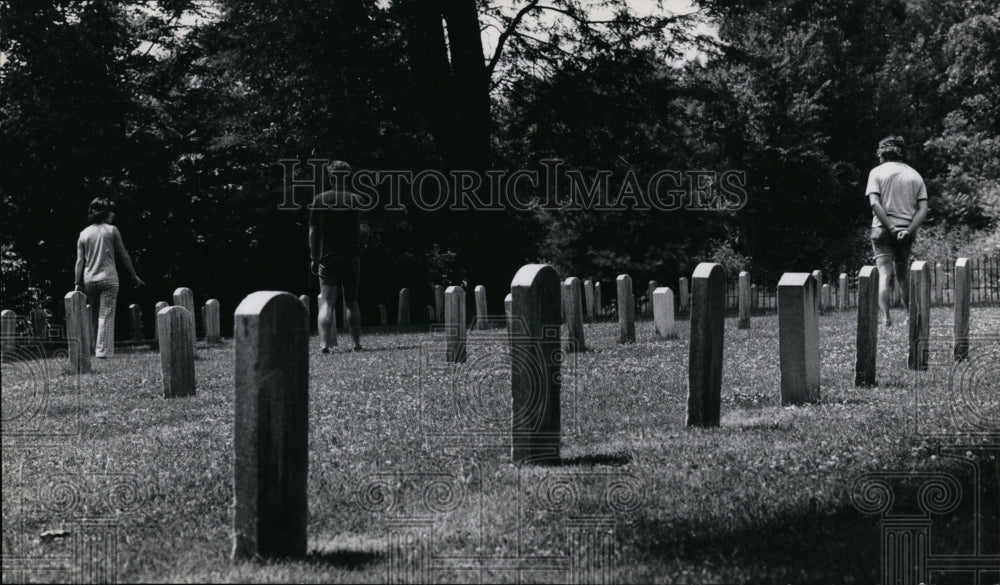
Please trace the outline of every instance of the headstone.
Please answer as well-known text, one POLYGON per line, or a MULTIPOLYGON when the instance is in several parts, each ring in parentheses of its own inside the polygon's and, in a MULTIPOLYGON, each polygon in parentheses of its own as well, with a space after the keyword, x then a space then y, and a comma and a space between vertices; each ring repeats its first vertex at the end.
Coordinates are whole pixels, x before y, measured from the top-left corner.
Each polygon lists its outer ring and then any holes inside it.
POLYGON ((513 278, 511 286, 513 328, 518 328, 510 335, 512 404, 512 432, 511 457, 514 462, 555 463, 560 462, 560 419, 561 351, 559 318, 560 314, 559 300, 560 278, 553 266, 542 264, 530 264, 522 267, 513 278), (522 323, 525 330, 520 330, 522 323))
POLYGON ((959 360, 964 360, 968 358, 969 352, 969 326, 971 291, 971 274, 969 270, 969 258, 958 258, 954 270, 953 284, 954 321, 953 325, 954 329, 954 359, 959 360))
POLYGON ((636 342, 634 311, 634 297, 632 289, 632 281, 630 276, 626 274, 622 274, 617 277, 616 281, 618 310, 619 332, 618 344, 632 343, 636 342))
POLYGON ((908 368, 916 370, 923 370, 927 369, 930 333, 930 323, 931 277, 929 265, 924 261, 914 261, 910 269, 910 293, 908 329, 909 341, 908 368))
POLYGON ((383 304, 379 304, 378 309, 380 318, 380 322, 381 326, 388 326, 388 314, 386 306, 383 304))
POLYGON ((673 291, 668 287, 660 287, 654 290, 652 298, 653 310, 654 329, 656 334, 659 338, 670 339, 677 337, 674 314, 674 298, 673 291))
POLYGON ((945 304, 944 294, 945 274, 943 266, 939 261, 935 266, 935 300, 937 304, 945 304))
POLYGON ((814 300, 816 304, 818 314, 822 315, 824 311, 823 310, 820 294, 822 288, 823 282, 822 272, 819 270, 815 270, 811 273, 815 282, 815 287, 814 300))
POLYGON ((751 306, 751 310, 757 310, 759 307, 759 303, 758 290, 757 285, 753 284, 750 286, 751 306))
POLYGON ((690 309, 690 298, 689 283, 687 277, 680 277, 678 293, 679 297, 679 306, 680 312, 685 313, 690 309))
POLYGON ((823 284, 822 291, 822 307, 824 311, 828 311, 833 307, 832 298, 832 290, 830 284, 823 284))
POLYGON ((159 342, 158 321, 156 316, 162 309, 170 306, 170 304, 164 301, 160 301, 155 304, 154 309, 153 317, 154 331, 154 339, 158 345, 159 342))
POLYGON ((595 307, 594 282, 590 279, 585 279, 584 284, 585 310, 585 317, 591 321, 596 319, 595 307))
POLYGON ((436 322, 437 318, 435 309, 433 305, 428 305, 427 308, 428 320, 431 322, 436 322))
POLYGON ((877 337, 879 307, 878 303, 879 287, 879 271, 873 266, 865 266, 859 271, 858 280, 857 322, 856 345, 856 367, 855 386, 873 386, 877 384, 876 377, 877 337))
POLYGON ((654 280, 650 280, 647 285, 647 301, 648 305, 647 310, 648 314, 653 315, 653 295, 654 291, 658 288, 658 283, 654 280))
POLYGON ((190 334, 192 347, 196 347, 195 308, 193 294, 190 288, 184 287, 178 287, 173 293, 173 305, 183 307, 188 311, 188 315, 191 320, 190 334))
POLYGON ((410 311, 409 292, 408 288, 403 288, 399 290, 398 301, 397 324, 401 326, 405 326, 410 324, 410 311))
MULTIPOLYGON (((221 340, 221 311, 218 299, 209 299, 204 306, 206 339, 208 343, 219 343, 221 340)), ((310 329, 307 321, 307 331, 310 329)), ((308 302, 308 295, 306 299, 308 302)))
POLYGON ((738 303, 739 309, 738 328, 743 329, 748 329, 750 325, 751 291, 750 286, 750 274, 746 271, 740 271, 738 278, 738 303))
POLYGON ((569 277, 563 283, 563 296, 565 300, 564 307, 567 335, 563 345, 567 352, 576 352, 585 351, 585 345, 583 315, 583 303, 579 278, 569 277))
POLYGON ((439 321, 443 321, 445 318, 445 287, 441 285, 434 285, 434 299, 435 315, 439 321))
POLYGON ((486 292, 485 287, 481 285, 477 285, 474 289, 475 303, 476 311, 477 329, 484 330, 488 328, 488 314, 486 292))
POLYGON ((692 281, 689 357, 689 389, 687 409, 687 425, 708 427, 720 425, 722 368, 724 340, 724 322, 726 307, 727 285, 724 267, 716 263, 700 263, 693 272, 692 281))
POLYGON ((262 291, 250 294, 241 302, 234 315, 235 385, 234 454, 234 546, 233 559, 303 557, 306 553, 308 506, 307 499, 309 415, 308 392, 309 380, 308 331, 304 325, 306 319, 303 305, 289 292, 262 291))
POLYGON ((446 362, 451 363, 464 363, 466 359, 466 311, 465 290, 460 286, 449 286, 445 293, 445 324, 446 346, 446 362))
POLYGON ((594 282, 594 294, 595 312, 595 316, 602 316, 603 314, 602 291, 600 282, 594 282))
POLYGON ((818 314, 815 298, 817 293, 815 274, 803 273, 784 273, 778 284, 778 311, 781 405, 799 404, 818 401, 820 390, 820 368, 818 314))
POLYGON ((134 343, 138 343, 142 341, 142 323, 141 308, 136 304, 129 304, 130 324, 131 341, 134 343))
POLYGON ((838 287, 837 291, 838 297, 838 303, 840 310, 847 310, 849 305, 848 300, 848 278, 846 273, 840 273, 838 281, 838 287))
POLYGON ((195 395, 194 347, 190 330, 193 325, 193 320, 185 307, 173 306, 164 309, 157 313, 156 318, 159 337, 158 341, 161 363, 163 393, 165 398, 171 398, 195 395))
POLYGON ((85 293, 78 291, 66 293, 64 300, 66 319, 66 337, 69 349, 70 365, 70 373, 89 373, 91 369, 91 352, 90 317, 87 307, 85 293))
POLYGON ((37 340, 43 340, 47 338, 47 324, 48 318, 45 310, 39 307, 31 309, 30 315, 30 319, 33 337, 37 340))
POLYGON ((11 310, 3 310, 0 314, 0 353, 5 354, 13 352, 16 348, 16 313, 11 310))
POLYGON ((512 296, 509 292, 505 297, 504 302, 506 319, 507 321, 508 331, 510 331, 510 326, 512 315, 512 296))

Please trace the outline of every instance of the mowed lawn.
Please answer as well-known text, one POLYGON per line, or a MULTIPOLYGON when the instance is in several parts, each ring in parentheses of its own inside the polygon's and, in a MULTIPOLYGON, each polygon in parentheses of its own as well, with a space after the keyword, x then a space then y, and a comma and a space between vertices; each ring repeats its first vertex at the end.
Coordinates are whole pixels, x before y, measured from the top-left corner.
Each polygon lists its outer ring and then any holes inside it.
MULTIPOLYGON (((114 563, 118 581, 381 582, 421 567, 430 580, 450 582, 560 582, 597 576, 618 582, 709 583, 876 583, 881 580, 880 518, 862 513, 851 503, 851 486, 868 471, 945 472, 969 480, 967 460, 991 456, 989 448, 964 447, 955 460, 946 445, 987 440, 969 431, 969 411, 995 423, 1000 416, 999 307, 972 307, 972 358, 955 377, 950 364, 951 308, 932 310, 931 369, 918 375, 906 368, 906 324, 898 308, 893 329, 879 329, 878 388, 854 388, 855 311, 821 316, 822 402, 802 407, 780 406, 777 316, 755 316, 750 330, 737 330, 735 318, 726 319, 721 428, 685 428, 689 323, 679 320, 677 340, 656 340, 648 317, 637 324, 638 344, 617 345, 617 322, 586 325, 588 352, 567 357, 563 370, 561 466, 513 466, 504 444, 510 413, 509 369, 501 330, 469 333, 469 362, 456 368, 443 363, 444 342, 427 331, 365 330, 363 353, 339 351, 321 356, 314 336, 310 348, 309 558, 271 563, 232 563, 233 343, 198 350, 196 397, 166 400, 162 397, 158 353, 146 350, 94 361, 95 373, 78 378, 62 374, 55 359, 3 364, 3 492, 4 580, 72 581, 72 541, 80 519, 108 519, 117 538, 114 563), (405 551, 387 546, 389 533, 401 532, 405 551), (587 561, 593 574, 580 573, 587 561)), ((933 518, 937 552, 971 552, 974 505, 964 496, 955 508, 933 518)), ((979 526, 997 526, 997 509, 986 507, 979 526)))

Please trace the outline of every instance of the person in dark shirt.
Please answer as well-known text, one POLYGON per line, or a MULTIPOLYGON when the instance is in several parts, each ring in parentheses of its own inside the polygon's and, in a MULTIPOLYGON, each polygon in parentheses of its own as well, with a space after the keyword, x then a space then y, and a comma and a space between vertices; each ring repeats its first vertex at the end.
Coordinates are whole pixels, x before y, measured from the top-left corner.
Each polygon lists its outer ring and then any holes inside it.
POLYGON ((361 321, 358 300, 358 293, 360 270, 360 252, 367 243, 369 231, 366 219, 358 207, 358 195, 349 191, 345 187, 352 168, 344 161, 333 161, 327 165, 327 171, 333 181, 333 188, 316 196, 310 206, 309 236, 311 271, 320 278, 320 294, 318 306, 318 327, 322 354, 329 353, 331 346, 336 344, 335 333, 332 328, 334 320, 338 286, 342 286, 347 313, 347 322, 354 344, 354 351, 361 351, 360 336, 361 321))

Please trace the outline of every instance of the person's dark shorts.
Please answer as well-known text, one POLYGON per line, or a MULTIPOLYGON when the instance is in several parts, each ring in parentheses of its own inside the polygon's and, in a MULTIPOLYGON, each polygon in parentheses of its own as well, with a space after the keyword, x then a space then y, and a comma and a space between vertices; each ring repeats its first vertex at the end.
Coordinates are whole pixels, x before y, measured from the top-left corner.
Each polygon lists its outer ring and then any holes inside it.
POLYGON ((321 286, 341 286, 343 290, 344 300, 347 304, 357 301, 360 272, 360 259, 356 256, 350 257, 330 256, 319 262, 318 275, 321 286))
POLYGON ((871 240, 874 258, 887 255, 891 257, 895 263, 908 263, 914 240, 914 235, 911 231, 907 237, 901 240, 896 237, 891 231, 881 226, 872 227, 871 236, 871 240))

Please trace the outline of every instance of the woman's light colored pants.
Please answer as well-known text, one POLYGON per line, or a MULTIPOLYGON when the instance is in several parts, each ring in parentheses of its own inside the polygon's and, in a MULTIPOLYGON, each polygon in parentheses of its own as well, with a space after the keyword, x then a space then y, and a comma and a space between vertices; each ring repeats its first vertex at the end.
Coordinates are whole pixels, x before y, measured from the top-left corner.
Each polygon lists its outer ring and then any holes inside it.
POLYGON ((119 283, 117 279, 108 279, 99 281, 87 282, 84 286, 87 302, 91 309, 91 324, 92 340, 94 344, 96 357, 110 357, 114 355, 115 313, 119 283))

